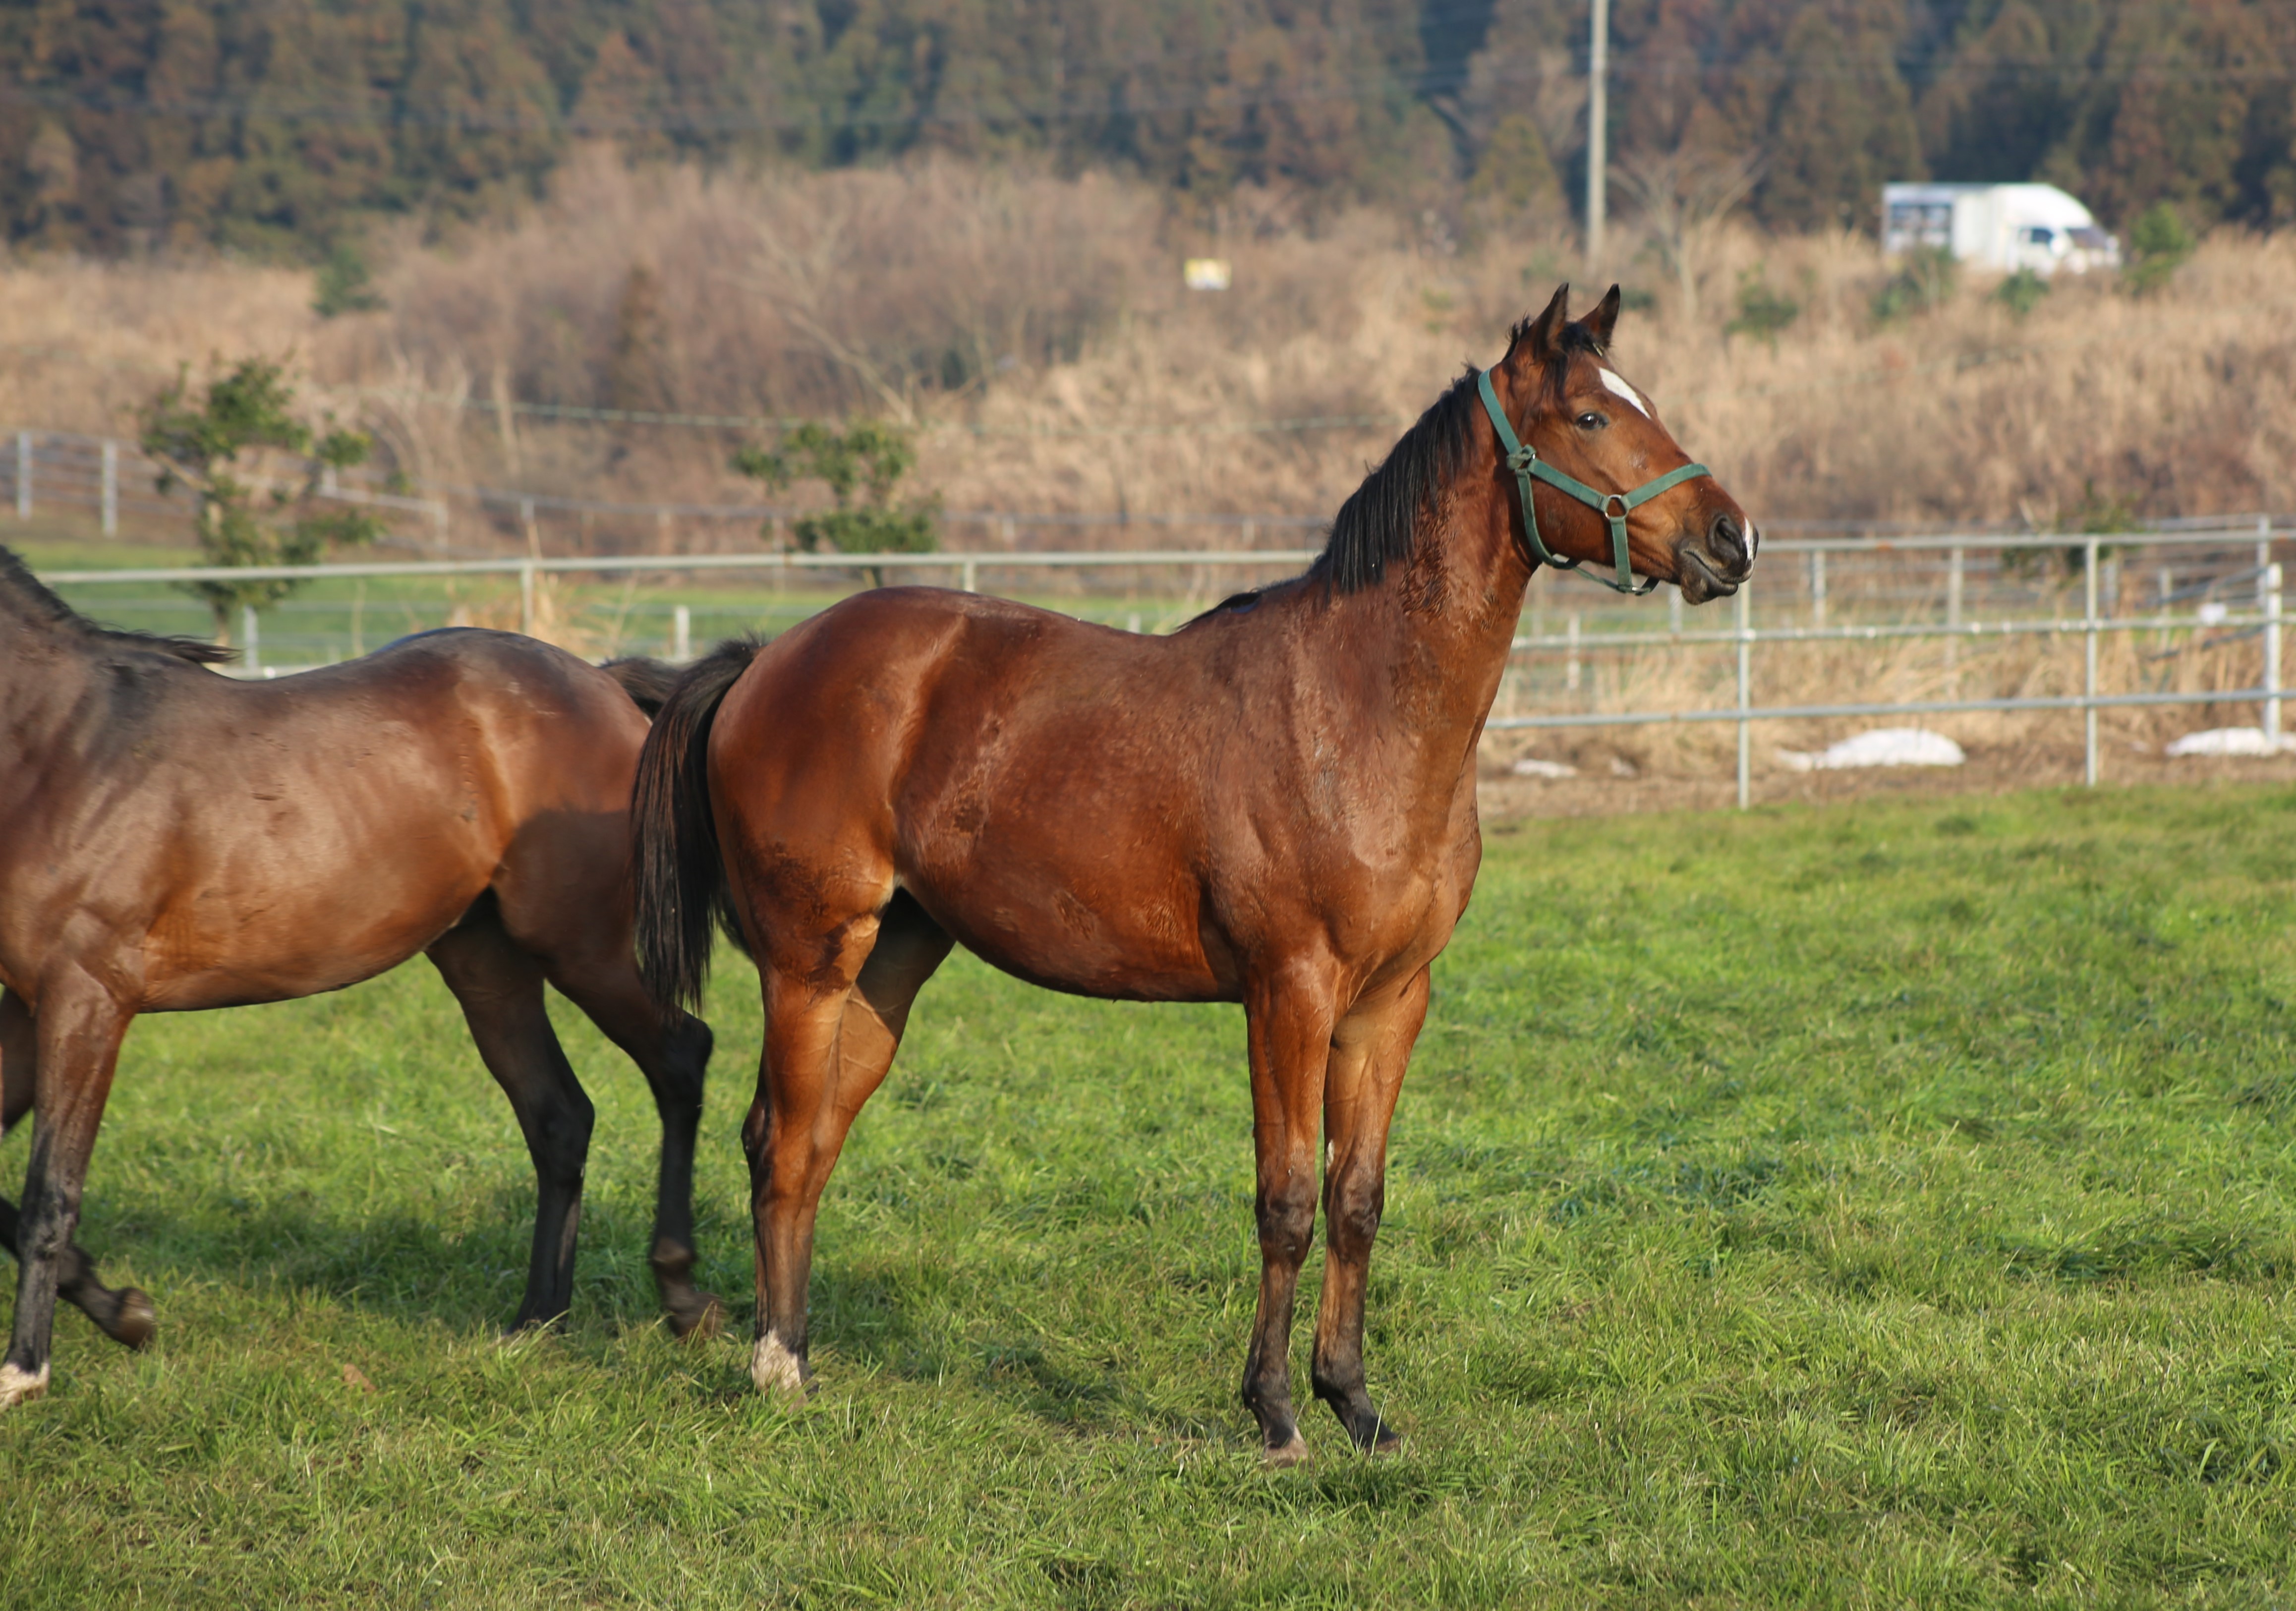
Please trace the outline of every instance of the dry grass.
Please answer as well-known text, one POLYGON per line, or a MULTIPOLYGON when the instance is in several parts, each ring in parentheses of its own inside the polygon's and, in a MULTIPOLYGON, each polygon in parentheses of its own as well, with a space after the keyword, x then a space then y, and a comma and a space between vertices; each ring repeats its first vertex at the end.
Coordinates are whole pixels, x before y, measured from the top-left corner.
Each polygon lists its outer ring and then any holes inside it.
MULTIPOLYGON (((898 415, 924 427, 922 479, 953 507, 1327 514, 1407 419, 1574 267, 1566 238, 1491 234, 1461 246, 1373 210, 1300 226, 1267 196, 1236 208, 1218 239, 1168 214, 1156 193, 1095 174, 1071 179, 939 161, 901 170, 707 177, 691 169, 631 169, 598 156, 573 165, 531 218, 439 251, 388 251, 386 312, 319 322, 297 273, 224 264, 105 264, 23 259, 0 274, 0 410, 16 423, 119 430, 165 368, 248 351, 290 353, 368 421, 414 478, 648 500, 738 498, 725 454, 742 432, 495 420, 495 397, 715 415, 898 415), (1177 290, 1177 256, 1202 250, 1235 260, 1235 290, 1213 297, 1177 290), (1248 429, 1301 417, 1369 417, 1356 429, 1248 429)), ((2217 236, 2156 300, 2070 279, 2020 320, 1974 275, 1939 309, 1879 325, 1870 308, 1888 267, 1855 235, 1770 239, 1724 229, 1689 276, 1698 310, 1652 259, 1618 268, 1660 298, 1621 325, 1621 361, 1664 406, 1677 432, 1767 519, 1940 519, 2054 523, 2100 499, 2148 514, 2195 514, 2296 502, 2296 240, 2217 236), (1803 307, 1775 346, 1721 335, 1741 276, 1764 277, 1803 307)), ((595 531, 599 547, 653 544, 660 532, 595 531)))
MULTIPOLYGON (((1564 238, 1489 234, 1462 247, 1390 215, 1366 211, 1300 226, 1272 199, 1246 200, 1217 239, 1167 214, 1156 193, 1098 175, 1072 179, 935 161, 909 169, 706 177, 691 169, 633 170, 601 156, 570 166, 552 200, 517 226, 474 235, 447 250, 386 251, 387 312, 319 322, 299 275, 226 264, 116 266, 29 259, 0 271, 0 412, 17 423, 119 431, 160 371, 216 355, 288 352, 372 425, 415 478, 648 500, 729 500, 747 490, 724 462, 739 432, 561 423, 455 405, 504 399, 718 415, 895 415, 924 431, 920 479, 955 509, 1328 514, 1399 429, 1464 363, 1493 358, 1506 326, 1574 268, 1564 238), (1177 259, 1206 250, 1234 259, 1235 289, 1221 296, 1182 292, 1177 259), (1265 429, 1274 422, 1339 416, 1374 422, 1350 429, 1265 429)), ((1698 308, 1651 259, 1619 271, 1660 291, 1656 307, 1623 323, 1621 363, 1659 399, 1680 436, 1768 519, 1937 519, 2054 523, 2101 498, 2158 515, 2296 503, 2296 239, 2218 236, 2153 300, 2068 281, 2020 321, 1974 275, 1936 310, 1877 324, 1872 299, 1890 271, 1866 242, 1845 235, 1779 240, 1718 230, 1689 277, 1698 308), (1803 308, 1775 345, 1721 333, 1741 276, 1765 278, 1803 308)), ((601 547, 660 542, 635 527, 587 533, 601 547)))
MULTIPOLYGON (((1328 514, 1399 430, 1465 364, 1495 358, 1505 327, 1576 268, 1562 234, 1492 231, 1462 243, 1374 210, 1301 223, 1274 196, 1245 196, 1211 235, 1134 184, 935 161, 904 169, 742 175, 628 168, 600 153, 567 168, 551 200, 521 222, 434 250, 378 247, 387 311, 321 322, 303 275, 222 262, 124 265, 24 259, 0 272, 0 418, 14 423, 124 432, 137 404, 174 366, 253 352, 291 355, 339 409, 375 428, 393 464, 418 481, 648 501, 727 502, 757 496, 726 464, 731 447, 760 432, 512 418, 472 405, 508 399, 709 415, 895 415, 920 430, 919 481, 953 510, 1328 514), (1177 259, 1209 251, 1234 259, 1234 289, 1216 296, 1181 291, 1177 259)), ((1657 298, 1621 324, 1620 363, 1657 398, 1677 432, 1763 520, 1930 520, 2060 527, 2114 509, 2152 516, 2296 506, 2296 237, 2214 236, 2161 296, 2135 299, 2103 281, 2064 281, 2021 319, 1972 274, 1937 308, 1882 323, 1873 306, 1891 268, 1856 236, 1771 239, 1726 227, 1709 230, 1685 275, 1640 257, 1617 271, 1657 298), (1763 282, 1801 306, 1774 344, 1723 333, 1739 287, 1763 282)), ((1756 702, 2074 692, 2080 684, 2078 637, 1965 653, 1952 673, 1938 643, 1763 649, 1756 702)), ((1591 658, 1593 708, 1687 708, 1730 701, 1728 653, 1591 658)), ((2257 644, 2245 638, 2161 660, 2152 641, 2108 643, 2105 686, 2233 687, 2256 679, 2257 644)), ((750 543, 750 526, 605 516, 544 521, 544 547, 576 551, 750 543)), ((1570 741, 1662 772, 1708 773, 1727 759, 1728 728, 1680 727, 1570 741)), ((1042 529, 1048 543, 1235 543, 1234 529, 1042 529)), ((2150 744, 2210 717, 2158 711, 2108 714, 2112 743, 2150 744)), ((524 542, 507 509, 456 509, 458 543, 524 542)), ((2034 730, 2029 718, 1972 716, 1936 723, 1970 745, 2034 730)), ((1812 724, 1765 735, 1763 747, 1812 747, 1839 735, 1812 724)), ((993 547, 1001 532, 957 524, 954 543, 993 547)), ((556 628, 570 643, 590 629, 568 608, 556 628)), ((1759 608, 1775 612, 1796 588, 1772 585, 1759 608)), ((2034 613, 2078 614, 2070 594, 2034 613)))

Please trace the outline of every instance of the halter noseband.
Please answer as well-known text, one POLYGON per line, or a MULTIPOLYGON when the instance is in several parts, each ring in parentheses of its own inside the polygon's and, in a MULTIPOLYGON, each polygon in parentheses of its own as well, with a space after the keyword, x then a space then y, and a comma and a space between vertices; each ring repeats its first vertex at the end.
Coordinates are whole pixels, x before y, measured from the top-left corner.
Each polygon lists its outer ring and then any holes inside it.
POLYGON ((1539 459, 1535 449, 1521 442, 1506 418, 1487 369, 1478 376, 1480 398, 1519 483, 1524 528, 1539 560, 1558 570, 1576 570, 1581 562, 1554 555, 1545 546, 1536 518, 1532 481, 1535 478, 1601 513, 1608 522, 1612 540, 1616 579, 1588 574, 1588 579, 1632 597, 1647 595, 1660 584, 1654 577, 1636 588, 1629 563, 1627 516, 1633 509, 1690 479, 1712 474, 1703 464, 1689 463, 1624 493, 1603 493, 1539 459))

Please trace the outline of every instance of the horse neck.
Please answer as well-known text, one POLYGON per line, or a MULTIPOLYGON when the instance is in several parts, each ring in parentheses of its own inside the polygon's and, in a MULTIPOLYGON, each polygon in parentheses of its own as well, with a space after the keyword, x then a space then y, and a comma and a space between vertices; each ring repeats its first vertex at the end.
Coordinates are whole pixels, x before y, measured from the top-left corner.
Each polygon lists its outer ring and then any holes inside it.
POLYGON ((1431 773, 1452 776, 1469 764, 1508 660, 1530 570, 1513 533, 1513 507, 1497 489, 1496 449, 1487 459, 1482 456, 1443 496, 1410 555, 1379 583, 1336 603, 1348 628, 1333 636, 1335 654, 1385 667, 1389 697, 1381 702, 1384 721, 1409 729, 1431 773))

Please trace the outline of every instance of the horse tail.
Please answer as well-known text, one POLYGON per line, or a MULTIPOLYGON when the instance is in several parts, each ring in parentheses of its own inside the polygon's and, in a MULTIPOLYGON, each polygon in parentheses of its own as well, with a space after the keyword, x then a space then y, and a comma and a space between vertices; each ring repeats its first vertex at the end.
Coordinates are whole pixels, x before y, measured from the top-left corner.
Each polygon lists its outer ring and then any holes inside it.
POLYGON ((650 719, 658 716, 676 686, 680 673, 679 669, 661 661, 644 656, 627 656, 606 661, 600 668, 614 679, 624 692, 650 719))
POLYGON ((709 794, 707 764, 709 736, 720 703, 763 645, 756 637, 725 640, 684 672, 656 714, 640 756, 632 801, 635 925, 641 975, 651 996, 664 1010, 699 1007, 712 947, 712 922, 722 923, 738 945, 742 940, 722 862, 709 794))

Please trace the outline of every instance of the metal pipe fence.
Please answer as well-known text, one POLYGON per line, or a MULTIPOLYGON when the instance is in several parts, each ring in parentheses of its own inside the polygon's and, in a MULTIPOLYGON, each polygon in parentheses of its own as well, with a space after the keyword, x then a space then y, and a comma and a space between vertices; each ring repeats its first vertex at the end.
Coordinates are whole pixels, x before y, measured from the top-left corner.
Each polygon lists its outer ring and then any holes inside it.
MULTIPOLYGON (((2255 702, 2267 745, 2281 742, 2283 588, 2268 515, 2168 522, 2114 533, 1801 530, 1765 540, 1754 583, 1735 595, 1729 627, 1686 628, 1681 595, 1669 588, 1662 629, 1652 606, 1620 604, 1549 573, 1534 586, 1493 731, 1734 725, 1738 802, 1751 802, 1755 724, 2006 712, 2079 712, 2087 781, 2100 777, 2100 711, 2255 702), (1954 694, 1942 698, 1755 701, 1758 668, 1777 651, 1823 645, 1884 645, 1934 639, 1954 694), (2105 642, 2150 633, 2164 655, 2257 637, 2261 653, 2255 682, 2218 688, 2105 688, 2099 653, 2105 642), (1625 706, 1591 670, 1727 650, 1732 696, 1726 705, 1625 706), (1959 695, 1987 653, 2021 639, 2079 640, 2079 693, 1959 695), (2080 613, 2054 608, 2077 583, 2080 613)), ((1125 596, 1105 617, 1139 630, 1151 599, 1198 609, 1214 575, 1267 580, 1309 563, 1316 549, 1257 547, 1262 533, 1321 525, 1308 516, 1224 514, 1156 516, 979 511, 957 514, 1001 546, 922 554, 703 553, 544 555, 531 540, 537 511, 598 510, 680 520, 767 521, 790 513, 762 505, 616 504, 488 489, 427 489, 414 497, 329 481, 323 493, 413 518, 429 537, 447 530, 447 495, 513 509, 530 540, 527 552, 456 558, 357 561, 307 568, 152 567, 52 571, 45 579, 67 588, 265 580, 406 583, 496 577, 516 581, 520 629, 535 630, 543 579, 620 579, 627 592, 614 616, 616 640, 632 619, 652 621, 673 659, 691 654, 697 618, 797 619, 830 601, 808 595, 764 606, 752 597, 637 601, 636 587, 746 579, 832 590, 892 575, 941 579, 967 590, 1058 576, 1125 596), (1220 547, 1029 550, 1013 547, 1021 529, 1123 529, 1132 525, 1234 530, 1243 541, 1220 547)), ((0 462, 20 519, 51 500, 95 511, 107 535, 118 531, 122 512, 185 516, 186 505, 135 491, 141 460, 130 443, 20 430, 0 462)), ((343 602, 287 601, 239 622, 247 672, 268 676, 289 667, 262 664, 265 646, 310 663, 340 656, 341 631, 318 641, 292 624, 346 612, 343 602)), ((195 607, 182 599, 116 601, 115 609, 160 612, 195 607)), ((404 629, 437 623, 400 598, 373 606, 405 616, 404 629)), ((362 645, 362 595, 349 605, 351 652, 362 645)))
MULTIPOLYGON (((1574 612, 1561 634, 1536 631, 1513 640, 1517 655, 1563 657, 1567 690, 1581 686, 1584 658, 1592 650, 1676 653, 1726 645, 1734 649, 1734 701, 1727 707, 1498 713, 1487 725, 1493 730, 1548 730, 1731 723, 1735 728, 1737 803, 1751 805, 1752 726, 1764 721, 1867 719, 1993 712, 2079 711, 2083 720, 2084 782, 2094 785, 2102 777, 2098 713, 2115 710, 2256 703, 2264 747, 2282 743, 2283 567, 2270 557, 2276 530, 2269 517, 2251 516, 2228 525, 2093 534, 1923 534, 1886 538, 1820 538, 1764 542, 1764 561, 1773 564, 1780 555, 1943 554, 1949 561, 1943 618, 1831 625, 1827 612, 1837 596, 1822 566, 1810 565, 1800 604, 1804 623, 1756 628, 1754 603, 1770 590, 1762 565, 1734 598, 1734 624, 1729 629, 1683 630, 1676 611, 1669 632, 1587 632, 1574 612), (2082 690, 2077 695, 1755 703, 1756 647, 1938 640, 1948 649, 2031 638, 2060 639, 2078 635, 2082 648, 2082 690), (2111 691, 2101 686, 2100 649, 2108 637, 2145 633, 2191 639, 2209 631, 2218 645, 2254 635, 2261 638, 2261 680, 2252 686, 2111 691), (2083 599, 2081 615, 1967 620, 1968 558, 1978 548, 2005 555, 2076 555, 2083 599), (2170 585, 2175 565, 2162 566, 2161 607, 2146 613, 2111 613, 2103 595, 2110 561, 2124 561, 2130 548, 2181 558, 2188 579, 2182 588, 2170 585), (2256 608, 2237 612, 2214 595, 2252 580, 2256 608), (2194 600, 2200 606, 2185 614, 2167 606, 2194 600)), ((1934 592, 1901 587, 1874 589, 1874 603, 1902 606, 1910 597, 1933 606, 1934 592)))

